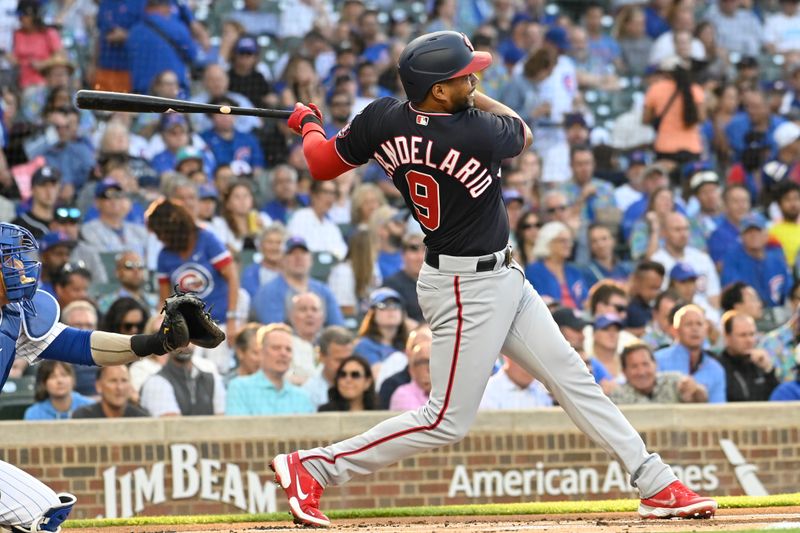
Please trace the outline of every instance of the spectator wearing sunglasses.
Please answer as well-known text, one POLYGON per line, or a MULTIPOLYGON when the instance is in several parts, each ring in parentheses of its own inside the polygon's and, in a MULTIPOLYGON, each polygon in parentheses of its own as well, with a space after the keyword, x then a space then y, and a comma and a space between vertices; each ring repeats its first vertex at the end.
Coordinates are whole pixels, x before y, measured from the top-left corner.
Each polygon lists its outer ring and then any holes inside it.
POLYGON ((417 322, 425 322, 418 300, 416 289, 417 280, 424 260, 425 252, 422 235, 416 234, 410 234, 403 237, 402 250, 403 268, 385 280, 384 285, 396 291, 403 299, 405 306, 405 310, 409 318, 417 322))
POLYGON ((77 263, 84 263, 89 271, 93 273, 93 281, 100 285, 108 283, 109 279, 97 248, 87 242, 80 240, 82 214, 81 210, 75 207, 57 207, 53 220, 50 224, 51 231, 65 234, 68 238, 76 243, 69 256, 70 261, 77 263))
POLYGON ((141 307, 146 310, 150 315, 155 314, 157 304, 155 295, 146 292, 147 279, 148 271, 142 257, 136 252, 128 250, 117 255, 115 266, 115 276, 120 285, 119 289, 98 299, 98 307, 102 313, 107 313, 115 302, 123 298, 134 300, 141 307))
POLYGON ((362 321, 359 331, 359 339, 354 349, 355 353, 362 356, 373 366, 373 370, 378 373, 377 367, 394 352, 403 350, 408 336, 408 329, 405 318, 404 303, 400 294, 393 289, 385 287, 373 291, 370 297, 370 308, 362 321))
POLYGON ((520 218, 514 232, 514 239, 516 246, 514 246, 513 252, 516 260, 524 267, 533 262, 533 250, 535 245, 536 239, 543 224, 538 213, 534 211, 526 211, 520 218))
POLYGON ((111 304, 104 316, 100 329, 105 331, 129 335, 140 334, 144 334, 144 329, 150 314, 146 308, 138 301, 130 297, 120 297, 111 304))
POLYGON ((105 252, 121 252, 125 250, 134 250, 143 255, 148 237, 147 231, 143 225, 129 222, 124 220, 131 208, 131 202, 126 196, 120 183, 115 179, 108 177, 97 183, 95 190, 95 200, 99 213, 99 218, 86 223, 81 230, 82 239, 105 252))
POLYGON ((328 390, 329 401, 318 408, 318 412, 343 411, 361 411, 377 409, 377 401, 372 371, 368 362, 363 358, 357 355, 352 355, 343 361, 336 374, 335 384, 328 390))

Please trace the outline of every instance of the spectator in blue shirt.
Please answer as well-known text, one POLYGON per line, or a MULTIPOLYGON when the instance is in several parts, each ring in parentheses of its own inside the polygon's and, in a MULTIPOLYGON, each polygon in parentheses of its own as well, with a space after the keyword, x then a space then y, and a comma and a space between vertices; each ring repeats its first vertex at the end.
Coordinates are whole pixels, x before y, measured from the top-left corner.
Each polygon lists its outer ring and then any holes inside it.
POLYGON ((153 79, 161 72, 169 70, 176 72, 184 96, 190 92, 188 70, 198 57, 198 48, 187 27, 179 18, 172 15, 172 5, 170 0, 147 0, 145 15, 130 30, 127 41, 129 62, 133 90, 137 93, 149 94, 153 79))
POLYGON ((273 221, 278 221, 286 225, 294 212, 298 209, 308 206, 309 200, 308 195, 299 194, 297 190, 298 177, 298 173, 296 169, 290 165, 286 164, 279 164, 272 170, 272 195, 273 199, 265 204, 260 210, 268 214, 273 221))
POLYGON ((723 286, 739 281, 753 287, 758 293, 765 306, 776 307, 783 305, 792 285, 792 275, 780 247, 767 247, 766 219, 758 214, 752 214, 744 218, 741 225, 740 243, 726 243, 728 251, 722 261, 721 282, 723 286))
POLYGON ((129 92, 131 88, 128 51, 128 39, 130 29, 141 20, 145 6, 145 0, 100 0, 96 19, 99 32, 97 66, 95 74, 95 89, 122 92, 129 92))
POLYGON ((327 285, 310 277, 312 258, 305 240, 299 237, 290 237, 284 245, 283 272, 270 282, 259 287, 251 304, 251 313, 258 322, 265 323, 285 322, 287 318, 287 310, 291 304, 292 297, 298 294, 310 291, 318 295, 325 305, 325 326, 334 325, 343 325, 344 321, 338 303, 327 285))
POLYGON ((742 99, 745 111, 737 113, 731 120, 725 128, 725 133, 728 139, 730 147, 733 151, 733 161, 740 161, 746 148, 745 138, 749 132, 754 131, 763 132, 772 157, 777 153, 777 146, 773 137, 774 130, 785 120, 781 117, 771 114, 769 106, 762 92, 757 90, 752 90, 744 93, 742 99))
POLYGON ((558 302, 563 306, 574 309, 581 309, 588 294, 588 290, 582 271, 568 260, 572 252, 573 240, 569 228, 561 222, 549 222, 542 227, 533 250, 533 255, 538 259, 526 267, 525 276, 542 296, 547 296, 558 302))
POLYGON ((688 304, 677 311, 674 316, 673 325, 677 339, 671 346, 658 350, 655 354, 658 371, 677 371, 693 377, 696 381, 707 389, 709 403, 725 403, 727 396, 727 384, 725 371, 721 364, 708 352, 703 349, 707 339, 708 326, 704 311, 698 305, 688 304))
POLYGON ((71 365, 60 361, 52 360, 45 360, 38 365, 34 398, 36 402, 25 410, 24 420, 56 420, 70 418, 71 414, 75 409, 94 403, 94 401, 74 391, 75 383, 75 373, 71 365))
POLYGON ((707 239, 709 255, 715 264, 719 265, 732 244, 738 242, 739 238, 741 221, 748 215, 751 209, 751 199, 746 187, 739 185, 729 185, 723 193, 723 214, 719 216, 716 222, 716 228, 707 239))
POLYGON ((399 293, 393 289, 386 287, 374 290, 370 295, 370 307, 361 324, 359 331, 359 340, 352 351, 367 360, 373 367, 373 372, 377 374, 375 365, 381 363, 394 352, 403 351, 409 334, 403 300, 399 293))
MULTIPOLYGON (((212 129, 205 131, 201 135, 214 155, 217 164, 230 165, 233 160, 244 161, 256 172, 265 167, 263 152, 255 136, 251 134, 238 131, 234 128, 235 117, 231 115, 219 114, 212 114, 211 118, 213 125, 212 129)), ((236 106, 236 102, 229 97, 221 97, 210 100, 212 105, 219 105, 236 106)))
POLYGON ((285 381, 284 378, 290 369, 293 357, 293 338, 291 328, 284 324, 270 324, 261 328, 256 336, 260 339, 261 361, 261 369, 250 375, 237 377, 230 381, 227 393, 225 415, 270 415, 312 413, 316 410, 306 391, 285 381))
POLYGON ((79 137, 78 132, 79 115, 78 110, 73 107, 63 107, 49 114, 48 121, 55 127, 58 134, 58 142, 47 149, 44 155, 48 165, 60 170, 62 178, 61 183, 60 200, 65 203, 70 203, 76 193, 88 179, 95 165, 95 151, 88 139, 79 137))

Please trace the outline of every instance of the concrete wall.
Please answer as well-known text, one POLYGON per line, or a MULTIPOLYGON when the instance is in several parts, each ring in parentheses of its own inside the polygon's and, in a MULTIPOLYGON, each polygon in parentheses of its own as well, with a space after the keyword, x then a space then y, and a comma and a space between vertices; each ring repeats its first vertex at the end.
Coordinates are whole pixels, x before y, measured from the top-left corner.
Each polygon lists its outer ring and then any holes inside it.
MULTIPOLYGON (((286 508, 280 493, 276 494, 266 465, 275 453, 319 446, 357 433, 390 416, 388 412, 357 414, 328 414, 282 417, 215 417, 47 422, 0 422, 0 459, 21 467, 58 491, 71 491, 80 498, 73 517, 275 511, 286 508)), ((358 477, 343 487, 331 487, 325 494, 324 508, 431 505, 488 502, 601 499, 633 496, 616 461, 579 432, 559 408, 526 411, 481 413, 469 436, 458 444, 409 458, 372 476, 358 477)), ((623 410, 650 447, 678 469, 680 477, 698 491, 715 495, 795 492, 800 484, 800 409, 794 404, 762 404, 629 407, 623 410)))

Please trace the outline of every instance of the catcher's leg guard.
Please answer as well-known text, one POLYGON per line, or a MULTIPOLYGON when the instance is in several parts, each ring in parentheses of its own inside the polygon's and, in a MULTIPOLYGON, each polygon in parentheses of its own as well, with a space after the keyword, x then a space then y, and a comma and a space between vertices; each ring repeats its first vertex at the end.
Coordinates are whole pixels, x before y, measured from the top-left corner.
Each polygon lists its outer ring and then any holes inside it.
POLYGON ((67 518, 73 507, 76 502, 76 497, 68 493, 58 493, 60 504, 49 508, 26 527, 18 526, 11 526, 12 533, 31 533, 42 532, 57 533, 61 531, 61 525, 67 518))

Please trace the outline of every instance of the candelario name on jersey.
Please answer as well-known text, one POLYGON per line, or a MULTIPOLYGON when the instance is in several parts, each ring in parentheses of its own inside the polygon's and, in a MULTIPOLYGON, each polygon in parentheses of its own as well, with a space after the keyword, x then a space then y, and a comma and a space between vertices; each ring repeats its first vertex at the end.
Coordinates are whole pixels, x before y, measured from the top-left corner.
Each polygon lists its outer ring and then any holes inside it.
POLYGON ((481 164, 478 160, 470 156, 463 156, 459 150, 450 148, 441 161, 435 160, 432 156, 435 141, 424 139, 420 136, 397 136, 382 143, 377 150, 373 153, 373 157, 389 176, 393 176, 398 167, 402 165, 421 165, 438 170, 450 176, 462 184, 473 198, 477 198, 490 187, 494 178, 489 169, 481 164))

